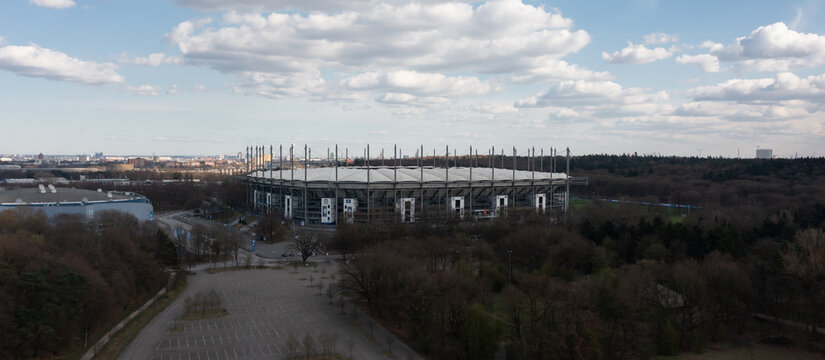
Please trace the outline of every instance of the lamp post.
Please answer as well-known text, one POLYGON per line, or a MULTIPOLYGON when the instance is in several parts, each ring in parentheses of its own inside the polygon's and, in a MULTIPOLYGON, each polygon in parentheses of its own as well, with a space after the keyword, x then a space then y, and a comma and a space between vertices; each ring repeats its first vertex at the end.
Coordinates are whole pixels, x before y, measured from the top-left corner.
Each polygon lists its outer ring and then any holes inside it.
POLYGON ((512 250, 507 249, 509 250, 506 251, 508 255, 508 284, 511 285, 512 283, 512 271, 511 258, 512 250))

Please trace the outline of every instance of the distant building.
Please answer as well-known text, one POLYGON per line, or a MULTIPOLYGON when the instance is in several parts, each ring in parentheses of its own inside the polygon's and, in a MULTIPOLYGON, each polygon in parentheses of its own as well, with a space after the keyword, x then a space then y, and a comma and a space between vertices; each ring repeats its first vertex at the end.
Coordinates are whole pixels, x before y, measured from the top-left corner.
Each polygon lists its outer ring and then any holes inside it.
POLYGON ((119 211, 133 215, 140 221, 153 221, 153 208, 149 200, 141 195, 128 192, 107 192, 67 188, 57 188, 51 185, 47 187, 40 184, 39 188, 28 188, 12 190, 0 190, 0 211, 22 208, 28 208, 44 211, 46 215, 51 217, 61 214, 78 214, 91 218, 100 211, 113 210, 119 211))
POLYGON ((772 159, 773 155, 772 154, 772 149, 757 149, 756 152, 756 158, 759 159, 772 159))
POLYGON ((147 159, 138 157, 139 158, 133 158, 128 160, 127 162, 128 164, 132 164, 134 168, 142 168, 147 166, 147 159))

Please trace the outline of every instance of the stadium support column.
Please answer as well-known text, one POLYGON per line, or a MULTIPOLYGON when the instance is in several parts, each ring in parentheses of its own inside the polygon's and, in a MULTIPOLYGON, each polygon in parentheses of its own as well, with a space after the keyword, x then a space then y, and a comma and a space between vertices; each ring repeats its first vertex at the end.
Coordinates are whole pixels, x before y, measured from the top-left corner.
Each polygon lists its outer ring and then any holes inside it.
POLYGON ((515 147, 513 147, 513 159, 512 164, 513 168, 512 173, 512 200, 511 198, 512 203, 508 206, 514 207, 517 207, 516 198, 516 181, 515 173, 516 175, 517 157, 517 152, 515 147))
POLYGON ((335 190, 334 188, 335 196, 335 207, 336 211, 335 216, 336 226, 339 218, 338 213, 338 209, 343 209, 343 206, 339 206, 338 203, 339 194, 338 187, 338 146, 336 143, 334 152, 335 172, 335 190))
POLYGON ((495 192, 494 184, 495 176, 495 162, 494 158, 495 154, 495 148, 493 145, 490 151, 488 158, 488 162, 490 163, 491 175, 491 191, 490 195, 494 197, 496 195, 495 192))
POLYGON ((394 144, 393 167, 393 192, 394 206, 398 204, 397 199, 397 146, 398 145, 394 144))
MULTIPOLYGON (((290 199, 290 209, 294 211, 294 152, 294 142, 290 147, 290 171, 291 169, 290 178, 290 185, 289 189, 290 199)), ((292 221, 292 225, 294 229, 294 218, 293 211, 290 211, 290 218, 292 221)))
POLYGON ((424 214, 424 205, 423 198, 424 200, 423 185, 424 180, 423 177, 423 145, 424 144, 420 145, 420 150, 418 158, 419 165, 420 171, 420 182, 419 180, 420 188, 420 194, 419 192, 420 198, 420 212, 422 217, 424 214))
POLYGON ((368 226, 370 223, 371 209, 370 178, 370 168, 369 159, 370 157, 369 144, 367 144, 365 160, 365 163, 367 167, 367 222, 368 226))
POLYGON ((564 202, 564 212, 566 216, 568 210, 569 204, 569 200, 570 178, 570 152, 569 147, 566 150, 566 179, 565 184, 566 186, 564 202))
POLYGON ((307 198, 307 193, 308 189, 307 182, 308 160, 311 153, 307 145, 305 143, 305 149, 304 180, 303 203, 303 216, 304 216, 303 220, 305 225, 308 225, 308 221, 309 219, 308 215, 307 198))
MULTIPOLYGON (((246 149, 245 165, 247 176, 249 173, 249 161, 248 163, 249 155, 249 146, 247 146, 246 149)), ((246 181, 247 185, 247 208, 249 208, 249 200, 251 196, 252 193, 250 183, 249 181, 246 181)))
MULTIPOLYGON (((282 152, 283 148, 282 144, 279 144, 279 180, 283 180, 283 156, 282 152)), ((283 181, 281 181, 280 182, 279 190, 278 195, 279 193, 276 203, 279 201, 283 204, 284 202, 283 185, 283 181)), ((285 206, 282 206, 282 213, 285 213, 285 206)))
POLYGON ((442 211, 443 211, 448 204, 447 203, 451 195, 451 193, 449 187, 449 147, 450 146, 446 145, 445 160, 445 183, 444 181, 445 191, 446 197, 444 198, 444 202, 442 206, 441 205, 442 211))
POLYGON ((271 213, 272 196, 273 188, 274 190, 273 183, 274 180, 273 175, 273 165, 274 153, 274 149, 273 145, 270 145, 270 153, 269 170, 270 174, 269 181, 270 188, 269 195, 267 203, 267 213, 271 213))
POLYGON ((532 147, 532 155, 529 154, 529 148, 528 150, 529 160, 531 171, 531 181, 532 193, 533 201, 535 201, 536 197, 535 176, 535 147, 532 147))
POLYGON ((553 147, 550 147, 549 151, 550 159, 549 170, 551 175, 550 176, 550 190, 551 194, 550 199, 550 205, 551 209, 553 209, 555 202, 554 197, 555 199, 555 187, 553 184, 553 174, 554 170, 553 165, 553 147))
POLYGON ((470 158, 469 167, 469 193, 468 202, 471 218, 473 215, 473 201, 472 203, 473 195, 473 184, 472 180, 473 160, 473 151, 472 146, 470 146, 469 153, 469 160, 470 158))
POLYGON ((543 152, 543 148, 541 148, 540 151, 540 172, 543 172, 543 159, 544 155, 543 152))

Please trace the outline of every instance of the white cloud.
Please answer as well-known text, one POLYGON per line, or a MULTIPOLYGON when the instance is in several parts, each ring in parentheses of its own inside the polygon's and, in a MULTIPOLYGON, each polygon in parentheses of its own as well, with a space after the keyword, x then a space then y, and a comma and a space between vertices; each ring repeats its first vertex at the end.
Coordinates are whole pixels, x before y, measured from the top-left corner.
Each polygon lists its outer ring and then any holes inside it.
POLYGON ((172 0, 178 5, 204 11, 229 10, 251 10, 262 9, 266 11, 289 10, 320 11, 338 11, 344 9, 350 9, 370 4, 373 0, 303 0, 299 1, 291 0, 172 0))
POLYGON ((197 84, 192 87, 192 90, 199 92, 202 92, 206 90, 206 89, 205 85, 199 84, 197 84))
POLYGON ((406 93, 388 92, 376 99, 377 102, 392 105, 402 105, 423 106, 443 104, 447 102, 448 98, 433 96, 418 96, 406 93))
POLYGON ((700 45, 701 47, 709 49, 711 52, 715 52, 720 50, 725 47, 724 46, 723 44, 717 43, 710 41, 705 41, 700 45))
POLYGON ((179 86, 176 84, 174 84, 170 86, 170 87, 166 92, 166 94, 172 95, 170 94, 176 94, 180 92, 179 86))
POLYGON ((235 92, 272 98, 278 98, 304 96, 310 95, 321 92, 325 82, 318 71, 308 71, 301 73, 289 73, 285 74, 258 72, 245 72, 241 74, 241 83, 235 87, 235 92))
POLYGON ((769 121, 783 121, 793 119, 804 118, 810 116, 810 112, 803 107, 790 105, 776 104, 754 104, 732 103, 712 101, 700 101, 696 102, 690 102, 682 104, 673 111, 674 115, 686 117, 714 117, 721 118, 732 121, 764 122, 769 121))
POLYGON ((672 56, 674 54, 669 50, 661 47, 652 49, 648 48, 641 44, 635 45, 631 42, 628 42, 628 46, 619 51, 611 53, 603 52, 602 55, 603 59, 611 63, 624 64, 644 64, 659 60, 665 59, 672 56))
POLYGON ((544 92, 515 102, 514 107, 541 107, 565 105, 570 106, 588 106, 606 104, 624 104, 656 103, 669 100, 665 91, 651 93, 641 88, 624 88, 620 85, 611 81, 588 81, 581 80, 562 82, 544 92))
POLYGON ((135 94, 145 96, 156 96, 160 94, 161 90, 155 86, 149 85, 142 85, 134 87, 127 87, 127 90, 135 94))
MULTIPOLYGON (((407 71, 464 82, 463 87, 485 84, 473 76, 457 77, 442 75, 448 73, 504 74, 515 81, 563 80, 580 79, 605 80, 611 78, 607 72, 595 72, 558 60, 565 55, 579 51, 591 40, 585 31, 572 29, 572 22, 556 11, 529 5, 515 0, 485 2, 476 6, 459 2, 442 3, 430 2, 397 5, 393 2, 373 3, 358 11, 294 13, 274 13, 270 14, 227 12, 219 25, 211 25, 206 21, 186 21, 175 26, 166 38, 177 47, 188 64, 205 65, 222 72, 240 74, 246 84, 238 86, 240 91, 275 97, 308 95, 320 89, 288 79, 307 78, 307 74, 319 74, 310 83, 317 84, 325 80, 320 74, 328 74, 329 70, 346 76, 357 70, 385 74, 397 71, 407 71), (257 74, 250 83, 248 74, 257 74)), ((473 95, 485 86, 477 87, 474 91, 443 90, 447 93, 473 95)), ((178 2, 225 4, 225 1, 180 1, 178 2)), ((384 89, 390 93, 410 93, 401 89, 384 89)), ((439 80, 439 86, 446 86, 444 80, 439 80)), ((325 84, 338 83, 326 80, 325 84)))
POLYGON ((493 88, 488 82, 484 82, 475 77, 450 76, 434 73, 423 73, 407 70, 398 70, 384 73, 372 72, 364 73, 342 80, 340 85, 348 90, 363 91, 380 89, 386 91, 420 95, 433 95, 451 97, 474 95, 482 95, 488 93, 493 88))
POLYGON ((29 0, 29 3, 40 7, 44 7, 60 9, 64 9, 73 7, 77 4, 72 0, 29 0))
POLYGON ((182 58, 175 56, 169 56, 163 53, 153 53, 146 57, 139 57, 129 58, 126 54, 122 54, 119 60, 120 63, 127 64, 131 64, 153 66, 159 66, 163 64, 179 64, 183 63, 182 58))
POLYGON ((660 33, 654 33, 648 34, 643 37, 645 44, 650 45, 658 45, 665 44, 673 42, 678 42, 678 36, 673 34, 669 34, 658 32, 660 33))
POLYGON ((745 37, 737 38, 735 42, 726 46, 721 47, 709 42, 710 53, 727 62, 735 62, 737 68, 745 70, 758 71, 786 71, 793 68, 810 67, 825 64, 825 36, 812 33, 803 33, 790 29, 782 22, 761 26, 745 37))
POLYGON ((19 75, 34 77, 40 77, 55 80, 68 81, 94 85, 125 82, 123 77, 116 72, 117 66, 114 64, 80 60, 58 51, 43 48, 36 45, 28 46, 7 46, 0 48, 0 68, 14 72, 19 75))
POLYGON ((374 66, 389 67, 411 67, 417 70, 442 70, 469 69, 480 72, 499 73, 513 71, 520 61, 541 56, 562 56, 579 50, 589 42, 589 35, 582 30, 570 31, 571 22, 558 14, 513 1, 484 3, 475 9, 468 4, 452 3, 433 5, 410 4, 403 6, 377 5, 368 11, 360 13, 350 12, 331 15, 315 13, 309 15, 273 13, 269 15, 228 13, 224 18, 225 28, 199 28, 189 21, 175 27, 168 37, 188 59, 224 71, 295 71, 307 66, 331 65, 358 68, 374 66))
POLYGON ((699 87, 686 92, 696 100, 721 100, 746 102, 751 101, 760 101, 825 100, 825 74, 816 76, 809 76, 805 78, 801 78, 792 73, 778 73, 774 78, 748 79, 734 79, 712 86, 699 87))
POLYGON ((548 57, 541 57, 530 59, 530 63, 525 66, 525 70, 510 77, 511 81, 519 83, 537 81, 587 80, 607 80, 612 79, 612 75, 607 72, 597 72, 583 68, 574 64, 570 64, 565 61, 548 57))
POLYGON ((721 70, 720 67, 719 59, 715 56, 708 54, 691 55, 683 54, 678 57, 675 61, 679 64, 690 64, 695 65, 699 67, 706 72, 718 72, 721 70))

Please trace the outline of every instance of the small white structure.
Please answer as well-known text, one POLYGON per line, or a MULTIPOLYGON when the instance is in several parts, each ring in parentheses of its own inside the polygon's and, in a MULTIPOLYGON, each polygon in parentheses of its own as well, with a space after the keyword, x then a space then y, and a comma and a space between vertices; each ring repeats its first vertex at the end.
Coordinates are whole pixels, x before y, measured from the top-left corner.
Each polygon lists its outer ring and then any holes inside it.
POLYGON ((531 203, 535 209, 537 213, 544 213, 544 212, 546 208, 546 194, 544 193, 539 193, 534 195, 531 199, 531 203))
POLYGON ((772 159, 772 149, 757 149, 756 152, 756 158, 759 159, 772 159))
POLYGON ((460 217, 458 218, 463 218, 464 214, 464 205, 465 201, 464 197, 459 196, 455 197, 449 197, 448 208, 451 212, 451 214, 460 217))
POLYGON ((334 224, 336 219, 336 215, 337 213, 335 199, 333 198, 321 198, 321 224, 334 224))
POLYGON ((415 223, 415 198, 399 198, 397 205, 397 209, 400 215, 400 219, 402 223, 415 223))
POLYGON ((354 218, 355 212, 357 209, 358 203, 357 199, 353 198, 345 198, 343 204, 343 214, 344 222, 349 223, 354 223, 354 218))
POLYGON ((494 198, 494 202, 493 207, 495 216, 500 216, 502 211, 508 207, 508 196, 506 195, 496 195, 494 198))
POLYGON ((284 200, 284 218, 289 219, 291 219, 293 214, 292 200, 292 196, 290 195, 285 195, 284 200))

